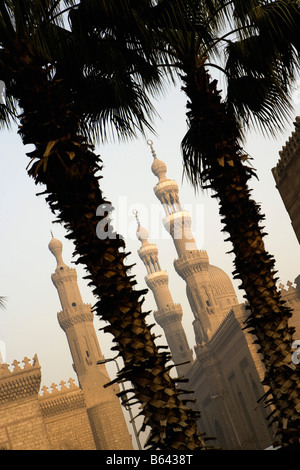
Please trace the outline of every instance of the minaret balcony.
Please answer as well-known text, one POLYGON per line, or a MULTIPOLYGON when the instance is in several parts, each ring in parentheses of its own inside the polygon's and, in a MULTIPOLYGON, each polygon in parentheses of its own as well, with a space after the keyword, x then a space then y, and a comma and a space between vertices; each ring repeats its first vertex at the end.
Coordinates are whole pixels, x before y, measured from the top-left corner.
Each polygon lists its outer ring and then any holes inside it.
POLYGON ((171 214, 170 214, 163 218, 163 222, 164 226, 168 232, 170 232, 174 230, 182 228, 182 226, 189 229, 191 228, 191 216, 189 212, 187 211, 178 211, 180 212, 175 212, 171 214))
POLYGON ((172 323, 181 322, 183 314, 182 308, 180 304, 175 304, 173 303, 160 308, 154 312, 153 312, 155 320, 162 326, 162 322, 165 326, 166 323, 172 323))
POLYGON ((167 271, 158 271, 160 272, 156 272, 152 273, 145 277, 145 281, 148 287, 152 290, 159 286, 168 284, 168 275, 167 271))
POLYGON ((209 259, 206 250, 194 250, 187 253, 179 258, 174 260, 174 267, 177 273, 185 280, 191 275, 199 272, 208 271, 209 259))
POLYGON ((158 253, 158 249, 156 245, 152 244, 148 244, 143 246, 138 250, 139 257, 140 256, 142 259, 143 255, 155 254, 156 256, 158 253))
POLYGON ((56 269, 55 273, 51 274, 51 278, 55 286, 57 287, 64 284, 64 283, 68 283, 77 282, 77 273, 75 268, 65 267, 61 266, 61 267, 56 269))
POLYGON ((58 313, 57 315, 59 323, 62 329, 65 330, 71 326, 79 323, 88 322, 93 322, 94 316, 92 310, 92 306, 89 304, 82 304, 78 306, 73 306, 69 308, 66 308, 58 313))
POLYGON ((178 185, 176 181, 174 180, 167 179, 159 182, 157 184, 154 189, 154 192, 158 199, 159 199, 171 190, 178 192, 178 185))
POLYGON ((178 212, 174 212, 170 214, 163 218, 163 224, 166 230, 172 237, 176 244, 176 240, 184 240, 194 246, 194 249, 197 249, 192 231, 192 222, 191 217, 189 212, 185 211, 178 212))

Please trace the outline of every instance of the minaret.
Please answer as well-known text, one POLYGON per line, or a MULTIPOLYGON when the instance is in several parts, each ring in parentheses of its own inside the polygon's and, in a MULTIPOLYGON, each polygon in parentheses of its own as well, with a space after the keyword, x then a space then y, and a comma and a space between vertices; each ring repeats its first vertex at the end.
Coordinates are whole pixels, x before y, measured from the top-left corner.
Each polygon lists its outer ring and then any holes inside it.
POLYGON ((191 225, 191 217, 189 212, 183 210, 179 199, 179 192, 177 182, 166 177, 167 168, 164 162, 158 159, 153 148, 153 142, 148 140, 154 160, 151 168, 158 181, 154 189, 154 193, 164 207, 165 215, 163 222, 165 229, 169 232, 173 239, 178 256, 174 263, 175 271, 185 280, 188 300, 194 316, 193 326, 197 345, 207 342, 224 317, 224 312, 220 307, 215 295, 210 278, 209 266, 209 258, 206 250, 198 250, 192 232, 191 225))
POLYGON ((93 314, 91 305, 83 303, 77 281, 76 269, 68 267, 64 262, 62 256, 62 243, 53 237, 49 244, 49 249, 56 259, 57 265, 55 272, 51 277, 54 285, 57 289, 62 309, 58 314, 58 320, 61 328, 65 331, 73 360, 73 367, 77 375, 80 387, 84 393, 87 410, 97 450, 128 450, 132 449, 131 439, 126 424, 119 400, 114 390, 111 386, 104 388, 105 384, 109 383, 110 379, 104 364, 98 366, 96 362, 104 359, 98 341, 93 323, 93 314))
POLYGON ((174 304, 168 285, 168 272, 162 271, 159 263, 157 246, 149 243, 147 230, 142 227, 137 216, 137 212, 135 212, 138 224, 137 232, 137 236, 142 245, 138 253, 146 268, 147 272, 145 279, 147 285, 151 290, 154 296, 158 310, 154 312, 154 317, 156 321, 163 329, 171 352, 172 358, 177 370, 178 376, 186 375, 186 372, 190 367, 193 361, 192 352, 188 344, 185 332, 182 325, 182 308, 180 304, 174 304))

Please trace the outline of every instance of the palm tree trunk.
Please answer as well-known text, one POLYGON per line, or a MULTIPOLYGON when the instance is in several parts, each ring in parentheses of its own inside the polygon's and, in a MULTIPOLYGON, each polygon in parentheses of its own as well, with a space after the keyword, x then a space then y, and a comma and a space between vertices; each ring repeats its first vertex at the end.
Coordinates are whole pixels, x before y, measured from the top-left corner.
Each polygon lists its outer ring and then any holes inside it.
POLYGON ((170 358, 168 353, 155 344, 155 337, 146 321, 148 312, 142 312, 143 296, 146 291, 135 290, 136 281, 130 274, 130 267, 125 264, 128 254, 124 252, 125 245, 122 237, 117 235, 101 239, 96 234, 99 223, 106 227, 108 233, 113 233, 105 214, 99 218, 96 213, 98 208, 109 203, 105 200, 99 187, 100 172, 99 157, 93 153, 93 149, 79 133, 79 117, 70 108, 66 98, 67 92, 62 82, 54 79, 50 81, 46 71, 28 55, 21 63, 26 64, 16 72, 15 67, 16 85, 15 94, 18 98, 23 112, 20 118, 20 133, 24 144, 34 144, 35 150, 28 154, 32 159, 28 172, 35 180, 36 184, 45 185, 46 200, 57 219, 68 230, 68 237, 75 243, 75 253, 78 257, 76 263, 86 266, 89 281, 97 301, 93 311, 107 323, 104 330, 113 336, 114 348, 124 360, 124 367, 119 376, 119 380, 129 381, 132 385, 132 399, 140 403, 141 413, 144 418, 142 429, 150 428, 150 434, 147 445, 152 449, 205 450, 204 438, 197 432, 197 422, 200 414, 186 406, 187 400, 181 400, 180 394, 187 392, 177 389, 175 379, 171 378, 167 364, 170 358))
POLYGON ((186 157, 185 165, 194 182, 199 178, 211 188, 219 202, 219 210, 224 226, 223 232, 228 232, 235 256, 235 277, 241 280, 240 288, 244 290, 249 304, 249 314, 246 325, 255 336, 261 352, 266 371, 263 384, 268 388, 267 396, 273 405, 272 422, 277 423, 277 441, 284 448, 299 447, 300 423, 300 369, 292 361, 292 348, 294 328, 288 326, 288 321, 293 312, 285 304, 276 285, 277 280, 273 257, 266 251, 263 240, 265 234, 260 224, 264 217, 261 213, 259 205, 251 198, 251 191, 248 186, 248 181, 255 172, 245 164, 246 158, 238 143, 239 133, 236 122, 223 102, 217 89, 217 82, 211 80, 203 65, 199 64, 197 68, 185 70, 184 89, 189 99, 187 116, 190 124, 190 129, 182 144, 183 151, 186 157))

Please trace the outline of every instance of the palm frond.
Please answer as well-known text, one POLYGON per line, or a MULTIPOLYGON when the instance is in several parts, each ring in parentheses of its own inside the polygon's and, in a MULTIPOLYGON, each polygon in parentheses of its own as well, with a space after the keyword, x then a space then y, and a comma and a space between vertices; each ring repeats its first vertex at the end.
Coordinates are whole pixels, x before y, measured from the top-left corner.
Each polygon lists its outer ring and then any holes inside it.
POLYGON ((56 76, 66 80, 71 91, 71 101, 81 113, 82 119, 82 129, 88 129, 93 139, 102 140, 114 135, 121 139, 134 136, 138 130, 143 133, 145 129, 152 129, 151 120, 154 114, 154 108, 150 98, 164 91, 160 73, 156 63, 158 54, 154 46, 153 36, 141 20, 141 14, 146 15, 150 9, 151 2, 125 1, 121 2, 101 0, 96 2, 92 0, 82 0, 77 8, 70 11, 69 17, 73 43, 69 50, 62 46, 59 52, 59 65, 56 76), (68 51, 76 49, 76 58, 72 57, 68 51))
MULTIPOLYGON (((3 79, 0 83, 0 129, 5 128, 10 129, 13 123, 17 122, 17 118, 19 110, 17 101, 14 98, 10 93, 9 81, 6 78, 5 74, 1 73, 2 68, 0 63, 0 75, 3 79)), ((1 63, 1 51, 0 53, 0 61, 1 63)))
POLYGON ((76 104, 76 108, 81 114, 82 129, 89 134, 93 136, 93 140, 98 141, 106 141, 110 138, 127 139, 135 136, 138 131, 142 133, 147 129, 154 133, 154 130, 149 123, 150 116, 154 114, 154 108, 152 103, 148 97, 140 93, 140 87, 130 80, 126 82, 117 79, 109 81, 100 77, 94 77, 90 75, 76 85, 76 95, 73 100, 76 104))
POLYGON ((239 78, 229 78, 228 83, 227 103, 229 108, 231 109, 240 125, 259 129, 264 133, 275 136, 278 131, 283 132, 287 121, 291 118, 293 109, 292 101, 288 93, 283 90, 278 88, 269 78, 248 76, 242 76, 239 78))
POLYGON ((296 72, 293 50, 281 60, 281 56, 273 49, 273 44, 269 47, 261 36, 256 36, 229 43, 226 48, 226 62, 225 67, 227 83, 227 94, 226 101, 235 113, 237 119, 241 125, 254 126, 271 133, 282 130, 284 125, 290 117, 293 107, 290 91, 296 72), (256 54, 263 46, 266 55, 256 54))
POLYGON ((4 309, 6 307, 5 304, 7 299, 5 298, 7 297, 1 296, 0 297, 0 308, 4 309))

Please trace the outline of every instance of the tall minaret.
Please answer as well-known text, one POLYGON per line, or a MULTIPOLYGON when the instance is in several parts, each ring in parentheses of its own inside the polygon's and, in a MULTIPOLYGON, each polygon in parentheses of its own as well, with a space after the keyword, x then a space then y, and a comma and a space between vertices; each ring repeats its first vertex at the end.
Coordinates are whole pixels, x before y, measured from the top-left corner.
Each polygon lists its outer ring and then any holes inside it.
POLYGON ((96 362, 104 359, 97 338, 93 323, 93 314, 91 305, 83 303, 77 281, 76 269, 68 267, 64 262, 62 256, 62 243, 53 237, 49 244, 49 249, 56 259, 57 265, 55 272, 51 277, 54 285, 57 289, 62 309, 58 314, 58 320, 61 328, 65 331, 73 360, 73 367, 77 375, 80 387, 84 393, 87 410, 97 450, 132 450, 132 444, 120 403, 115 391, 111 386, 104 389, 105 384, 109 383, 110 379, 104 364, 98 366, 96 362))
POLYGON ((173 238, 174 244, 179 258, 173 262, 176 272, 185 280, 188 300, 194 315, 193 325, 195 334, 196 344, 200 345, 208 340, 216 329, 224 317, 224 312, 220 307, 215 295, 211 282, 209 271, 209 258, 206 251, 197 249, 196 243, 192 233, 191 224, 191 217, 189 212, 183 210, 179 199, 179 192, 177 182, 166 177, 167 168, 164 162, 157 158, 154 150, 152 141, 148 141, 154 160, 151 168, 158 181, 154 189, 155 194, 163 206, 165 211, 165 216, 163 220, 164 226, 173 238))
POLYGON ((141 226, 136 212, 137 223, 138 221, 137 236, 143 246, 137 251, 147 270, 147 275, 145 278, 146 283, 153 293, 158 310, 154 312, 154 317, 156 321, 163 329, 171 352, 172 358, 177 370, 178 376, 186 375, 186 372, 190 367, 193 361, 192 352, 188 344, 185 332, 182 325, 182 308, 180 304, 174 304, 168 285, 168 272, 162 271, 159 263, 157 246, 149 243, 147 230, 141 226))

